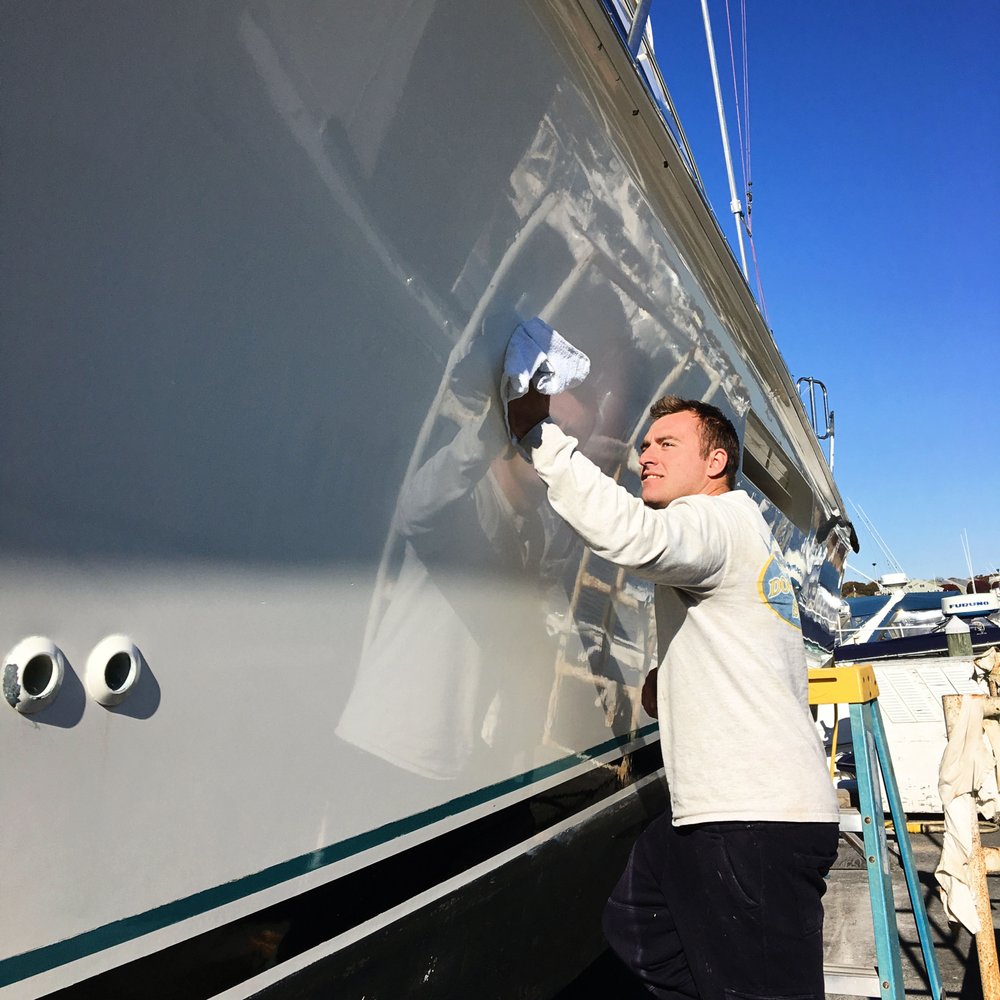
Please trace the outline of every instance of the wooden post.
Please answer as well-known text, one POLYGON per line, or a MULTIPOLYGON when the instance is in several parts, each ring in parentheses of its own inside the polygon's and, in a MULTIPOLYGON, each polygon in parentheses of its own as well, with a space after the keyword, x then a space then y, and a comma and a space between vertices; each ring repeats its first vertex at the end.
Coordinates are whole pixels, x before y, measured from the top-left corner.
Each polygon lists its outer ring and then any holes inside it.
MULTIPOLYGON (((975 935, 984 1000, 1000 1000, 1000 973, 987 880, 987 857, 980 838, 978 809, 974 797, 969 800, 972 813, 971 832, 972 846, 968 868, 970 888, 973 894, 981 927, 980 932, 975 935)), ((942 696, 947 732, 949 740, 959 715, 964 698, 976 698, 985 700, 984 717, 994 717, 1000 714, 1000 698, 977 695, 955 695, 942 696)))

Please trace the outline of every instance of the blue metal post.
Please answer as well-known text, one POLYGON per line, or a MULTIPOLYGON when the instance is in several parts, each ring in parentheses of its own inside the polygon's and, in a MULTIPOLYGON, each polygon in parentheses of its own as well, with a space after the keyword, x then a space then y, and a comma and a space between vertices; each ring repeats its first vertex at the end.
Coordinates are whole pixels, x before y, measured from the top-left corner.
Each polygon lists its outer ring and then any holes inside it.
POLYGON ((879 707, 876 701, 871 703, 872 731, 900 853, 933 1000, 942 1000, 942 981, 933 946, 932 936, 906 826, 906 820, 898 790, 879 707))
POLYGON ((898 936, 883 812, 878 777, 879 760, 874 737, 873 702, 849 704, 862 826, 876 948, 879 981, 882 1000, 905 1000, 898 936))

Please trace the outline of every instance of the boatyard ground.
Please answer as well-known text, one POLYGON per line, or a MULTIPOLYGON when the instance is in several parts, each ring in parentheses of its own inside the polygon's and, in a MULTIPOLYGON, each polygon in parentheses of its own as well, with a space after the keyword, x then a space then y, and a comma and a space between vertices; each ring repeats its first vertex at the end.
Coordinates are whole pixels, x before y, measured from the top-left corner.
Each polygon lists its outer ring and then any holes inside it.
MULTIPOLYGON (((942 987, 948 997, 960 1000, 981 1000, 982 994, 975 940, 963 927, 947 923, 938 894, 934 871, 940 856, 942 837, 941 833, 920 833, 910 837, 942 979, 942 987)), ((920 945, 902 869, 899 865, 895 841, 890 838, 890 849, 893 853, 893 878, 906 994, 908 998, 931 997, 931 992, 924 973, 920 945)), ((588 1000, 595 995, 621 1000, 639 1000, 650 996, 620 964, 611 952, 606 952, 553 1000, 588 1000)), ((843 884, 855 883, 859 893, 866 893, 865 875, 852 848, 844 843, 832 878, 843 884)), ((854 926, 827 930, 852 935, 862 949, 873 939, 869 913, 862 907, 862 914, 855 918, 854 926)), ((995 936, 1000 912, 1000 876, 988 877, 995 936)), ((1000 847, 1000 832, 989 832, 982 835, 984 846, 1000 847)))

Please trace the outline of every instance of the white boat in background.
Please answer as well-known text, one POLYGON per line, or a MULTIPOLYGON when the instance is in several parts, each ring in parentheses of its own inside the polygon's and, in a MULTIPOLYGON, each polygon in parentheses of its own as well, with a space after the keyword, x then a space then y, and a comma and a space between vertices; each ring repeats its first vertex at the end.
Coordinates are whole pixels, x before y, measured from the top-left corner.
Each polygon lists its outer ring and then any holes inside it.
POLYGON ((966 633, 970 653, 981 654, 1000 643, 1000 597, 997 593, 965 595, 950 591, 909 590, 901 586, 873 596, 847 598, 842 613, 842 627, 838 634, 834 654, 837 662, 854 663, 927 657, 940 657, 949 655, 949 623, 966 633))
POLYGON ((506 445, 494 390, 504 346, 519 319, 539 314, 590 354, 594 369, 567 418, 607 471, 632 483, 628 459, 650 403, 666 391, 713 401, 733 417, 744 440, 742 483, 759 497, 795 577, 806 640, 823 657, 831 650, 849 530, 831 473, 776 346, 678 145, 648 49, 639 70, 614 11, 597 0, 469 4, 457 0, 128 4, 11 0, 2 37, 4 181, 2 350, 5 418, 0 425, 0 652, 3 656, 0 997, 549 996, 601 950, 598 912, 639 827, 662 806, 657 729, 638 707, 638 687, 654 656, 649 588, 592 557, 541 501, 530 473, 506 445))

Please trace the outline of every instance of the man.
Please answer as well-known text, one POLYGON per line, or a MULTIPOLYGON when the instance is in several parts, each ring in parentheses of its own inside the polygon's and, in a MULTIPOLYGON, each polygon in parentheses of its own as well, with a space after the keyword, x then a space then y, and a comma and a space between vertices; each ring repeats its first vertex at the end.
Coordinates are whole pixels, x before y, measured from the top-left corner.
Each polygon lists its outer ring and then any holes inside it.
POLYGON ((633 497, 578 452, 575 441, 548 418, 549 399, 533 391, 508 405, 510 427, 546 485, 552 506, 596 553, 654 582, 659 664, 644 684, 643 705, 658 718, 671 807, 637 841, 627 867, 606 908, 603 927, 611 945, 656 997, 737 1000, 743 997, 823 998, 822 932, 824 877, 837 852, 839 811, 822 750, 807 707, 807 674, 795 596, 779 550, 755 503, 734 485, 740 444, 731 422, 713 405, 666 396, 651 407, 653 421, 640 446, 642 500, 633 497))

